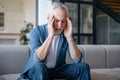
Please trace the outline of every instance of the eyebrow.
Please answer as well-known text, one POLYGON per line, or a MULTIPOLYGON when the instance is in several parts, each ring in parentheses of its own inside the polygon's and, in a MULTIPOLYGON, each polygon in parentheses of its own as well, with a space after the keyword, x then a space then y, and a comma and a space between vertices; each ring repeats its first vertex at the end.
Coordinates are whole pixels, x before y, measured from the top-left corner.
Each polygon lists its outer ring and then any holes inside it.
POLYGON ((66 19, 62 18, 64 19, 59 19, 55 17, 54 18, 55 20, 59 20, 66 21, 68 19, 66 19))

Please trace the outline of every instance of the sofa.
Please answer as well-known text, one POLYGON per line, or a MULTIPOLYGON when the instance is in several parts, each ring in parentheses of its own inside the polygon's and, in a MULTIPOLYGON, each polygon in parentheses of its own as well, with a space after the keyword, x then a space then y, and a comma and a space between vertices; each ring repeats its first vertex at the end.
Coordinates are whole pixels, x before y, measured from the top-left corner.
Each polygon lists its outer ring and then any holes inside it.
MULTIPOLYGON (((84 55, 82 61, 82 62, 86 62, 90 65, 91 75, 91 80, 120 80, 120 45, 77 45, 83 54, 84 55)), ((21 72, 23 71, 26 64, 29 58, 30 50, 29 51, 29 46, 25 45, 0 45, 0 80, 16 80, 18 76, 19 77, 21 72)), ((66 61, 68 64, 72 63, 68 56, 67 54, 66 61)), ((62 80, 60 79, 55 79, 58 80, 62 80)))

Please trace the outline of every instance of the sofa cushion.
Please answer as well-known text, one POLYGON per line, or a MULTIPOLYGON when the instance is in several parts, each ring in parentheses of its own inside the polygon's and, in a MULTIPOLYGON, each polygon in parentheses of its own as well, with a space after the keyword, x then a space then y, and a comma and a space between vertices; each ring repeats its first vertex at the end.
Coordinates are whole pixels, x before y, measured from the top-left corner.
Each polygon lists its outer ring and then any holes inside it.
POLYGON ((108 74, 103 73, 99 73, 92 71, 91 72, 91 80, 120 80, 120 78, 116 76, 108 74))
POLYGON ((120 68, 105 68, 103 69, 91 69, 91 74, 93 79, 94 78, 93 80, 95 79, 96 80, 96 79, 105 80, 117 80, 115 79, 120 80, 120 68), (99 79, 99 77, 100 77, 100 78, 99 79))
POLYGON ((18 80, 16 79, 20 76, 19 72, 18 74, 5 74, 0 76, 0 80, 18 80))

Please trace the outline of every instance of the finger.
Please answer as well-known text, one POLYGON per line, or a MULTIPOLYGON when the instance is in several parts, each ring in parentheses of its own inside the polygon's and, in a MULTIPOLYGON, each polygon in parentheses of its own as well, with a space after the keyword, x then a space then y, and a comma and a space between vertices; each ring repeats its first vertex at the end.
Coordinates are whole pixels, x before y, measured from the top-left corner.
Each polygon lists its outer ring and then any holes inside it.
POLYGON ((53 18, 53 15, 50 15, 49 18, 49 22, 51 22, 53 18))
POLYGON ((54 18, 54 16, 52 14, 49 19, 49 23, 48 21, 49 25, 53 26, 54 18))
POLYGON ((51 21, 52 25, 54 21, 55 20, 53 15, 51 21))

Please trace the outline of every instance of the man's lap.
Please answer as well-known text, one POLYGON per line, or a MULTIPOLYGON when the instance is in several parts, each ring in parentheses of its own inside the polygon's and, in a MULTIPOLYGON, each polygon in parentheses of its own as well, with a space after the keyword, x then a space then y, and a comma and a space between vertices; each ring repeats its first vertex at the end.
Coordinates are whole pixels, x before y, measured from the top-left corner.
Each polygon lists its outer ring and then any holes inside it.
MULTIPOLYGON (((64 64, 64 65, 57 68, 52 69, 48 69, 46 66, 46 71, 47 69, 48 73, 49 78, 56 79, 64 78, 63 79, 65 78, 70 80, 72 78, 76 78, 78 74, 78 69, 79 71, 80 66, 82 66, 82 61, 81 63, 69 64, 64 64)), ((34 65, 33 67, 35 67, 34 65)), ((39 63, 38 64, 39 66, 39 63)), ((40 62, 40 64, 41 64, 41 63, 40 62)), ((39 69, 39 71, 40 71, 40 70, 39 69)), ((46 73, 46 75, 47 75, 47 74, 46 73)))
POLYGON ((50 68, 49 70, 49 74, 51 77, 58 78, 65 78, 72 79, 70 78, 75 78, 80 74, 78 74, 80 66, 83 66, 81 65, 85 63, 80 62, 82 63, 68 64, 66 64, 62 66, 51 70, 50 68))

